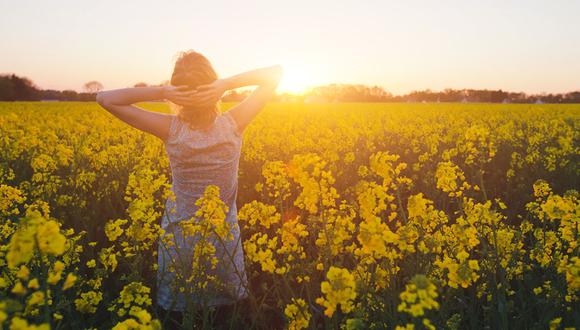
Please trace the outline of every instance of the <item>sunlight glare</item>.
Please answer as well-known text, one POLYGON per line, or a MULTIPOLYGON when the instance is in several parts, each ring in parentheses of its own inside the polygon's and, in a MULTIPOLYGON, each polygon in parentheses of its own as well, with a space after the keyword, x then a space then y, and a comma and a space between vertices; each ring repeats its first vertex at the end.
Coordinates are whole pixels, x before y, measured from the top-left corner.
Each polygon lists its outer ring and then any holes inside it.
POLYGON ((307 88, 311 86, 312 80, 312 76, 309 70, 305 70, 305 68, 297 65, 286 64, 282 64, 284 70, 284 74, 278 88, 279 91, 284 93, 285 92, 296 94, 301 94, 305 92, 307 88))

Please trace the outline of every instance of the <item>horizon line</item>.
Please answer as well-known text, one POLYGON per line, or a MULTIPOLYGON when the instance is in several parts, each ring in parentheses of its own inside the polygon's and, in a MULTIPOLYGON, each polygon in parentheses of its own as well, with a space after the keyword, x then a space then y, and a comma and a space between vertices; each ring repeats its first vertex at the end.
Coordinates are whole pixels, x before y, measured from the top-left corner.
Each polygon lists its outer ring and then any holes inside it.
MULTIPOLYGON (((501 88, 497 88, 481 87, 477 88, 469 87, 456 88, 452 87, 447 87, 440 89, 425 88, 423 89, 415 89, 402 93, 394 93, 385 88, 384 85, 361 83, 330 82, 322 84, 308 86, 302 92, 282 91, 274 92, 278 95, 288 94, 293 95, 303 95, 315 88, 335 85, 340 86, 351 86, 378 87, 395 97, 398 96, 403 96, 417 92, 423 92, 440 93, 446 90, 465 91, 469 90, 480 91, 499 91, 507 93, 522 93, 528 95, 539 95, 562 94, 567 94, 576 92, 580 92, 580 88, 566 91, 550 92, 546 91, 536 92, 531 92, 520 90, 518 91, 501 88)), ((26 76, 22 76, 12 72, 0 72, 0 76, 7 76, 14 75, 21 78, 25 78, 30 80, 37 89, 42 90, 67 91, 73 91, 79 94, 84 93, 89 93, 76 88, 66 88, 62 89, 50 88, 45 88, 36 84, 33 79, 26 76)), ((133 88, 135 84, 146 83, 148 87, 159 86, 164 85, 164 82, 157 84, 149 84, 143 81, 139 81, 131 86, 112 88, 105 88, 102 90, 108 90, 124 88, 133 88)), ((238 90, 239 91, 252 90, 255 88, 248 86, 233 89, 228 91, 238 90)))

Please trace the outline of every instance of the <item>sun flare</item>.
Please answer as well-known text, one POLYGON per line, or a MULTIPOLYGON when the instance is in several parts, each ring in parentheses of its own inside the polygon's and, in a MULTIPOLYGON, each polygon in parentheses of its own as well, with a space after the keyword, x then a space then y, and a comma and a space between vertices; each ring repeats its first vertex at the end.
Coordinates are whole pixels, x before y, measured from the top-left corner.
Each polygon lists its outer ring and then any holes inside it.
POLYGON ((284 74, 280 83, 278 90, 284 93, 284 92, 296 94, 301 94, 305 92, 311 85, 312 81, 312 77, 308 70, 305 70, 304 67, 300 67, 295 65, 290 65, 282 64, 284 70, 284 74))

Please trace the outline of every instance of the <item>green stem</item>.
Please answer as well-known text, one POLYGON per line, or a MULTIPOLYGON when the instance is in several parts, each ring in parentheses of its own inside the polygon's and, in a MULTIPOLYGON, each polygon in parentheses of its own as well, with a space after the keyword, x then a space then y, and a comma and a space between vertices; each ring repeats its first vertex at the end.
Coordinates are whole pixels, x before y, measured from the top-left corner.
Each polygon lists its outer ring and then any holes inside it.
POLYGON ((484 183, 483 178, 483 172, 484 172, 482 168, 479 169, 479 174, 480 184, 484 199, 486 202, 488 199, 488 198, 484 183))
POLYGON ((404 224, 408 223, 408 219, 406 214, 403 208, 402 202, 399 190, 399 186, 397 184, 396 189, 396 193, 399 207, 400 213, 401 213, 404 220, 404 224))

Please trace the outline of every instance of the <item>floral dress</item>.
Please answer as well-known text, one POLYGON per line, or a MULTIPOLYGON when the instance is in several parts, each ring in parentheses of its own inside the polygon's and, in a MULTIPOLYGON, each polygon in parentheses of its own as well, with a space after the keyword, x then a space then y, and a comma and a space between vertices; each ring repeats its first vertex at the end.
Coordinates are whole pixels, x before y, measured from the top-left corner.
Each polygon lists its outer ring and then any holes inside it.
POLYGON ((244 265, 244 256, 237 217, 236 201, 238 186, 238 168, 242 142, 242 138, 238 132, 236 123, 228 111, 217 116, 213 124, 207 129, 192 129, 177 116, 173 116, 165 146, 169 158, 172 174, 172 190, 175 198, 167 198, 161 225, 167 235, 172 235, 172 244, 163 244, 164 236, 160 240, 158 252, 158 266, 157 278, 158 282, 157 299, 158 305, 167 310, 183 311, 190 304, 213 306, 232 303, 247 296, 247 281, 244 265), (225 220, 229 223, 233 239, 214 243, 218 264, 206 275, 218 278, 221 285, 215 287, 209 286, 201 290, 188 290, 198 284, 194 282, 187 283, 182 281, 181 276, 175 276, 179 269, 190 269, 196 265, 194 249, 199 238, 187 234, 178 223, 193 218, 198 207, 194 203, 202 197, 208 185, 214 185, 219 188, 220 198, 228 208, 225 220))

